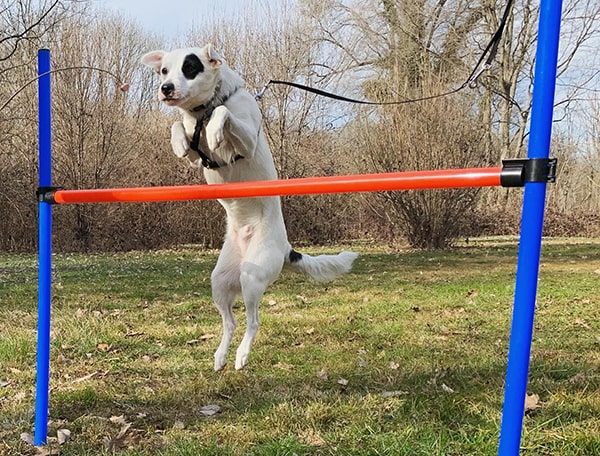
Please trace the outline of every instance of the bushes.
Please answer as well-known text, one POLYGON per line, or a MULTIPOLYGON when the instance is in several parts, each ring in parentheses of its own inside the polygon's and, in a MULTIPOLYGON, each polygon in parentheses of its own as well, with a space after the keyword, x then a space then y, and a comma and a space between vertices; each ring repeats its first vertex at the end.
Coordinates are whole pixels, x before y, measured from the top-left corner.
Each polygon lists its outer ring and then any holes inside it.
MULTIPOLYGON (((131 83, 131 91, 125 96, 118 91, 119 81, 106 73, 83 70, 63 71, 53 75, 54 183, 71 189, 197 184, 203 182, 201 170, 190 168, 170 152, 169 129, 173 119, 157 106, 154 76, 139 65, 138 58, 147 50, 164 45, 123 19, 81 12, 57 19, 44 33, 44 41, 52 44, 54 68, 100 67, 131 83)), ((286 178, 342 174, 488 166, 499 164, 500 148, 492 94, 473 91, 420 103, 365 111, 280 87, 272 87, 261 103, 264 116, 264 130, 271 145, 280 176, 286 178)), ((415 248, 448 247, 456 237, 518 233, 522 191, 461 189, 457 190, 287 197, 282 199, 290 240, 315 244, 337 242, 360 236, 390 242, 405 236, 415 248)), ((271 12, 274 22, 213 24, 189 40, 201 42, 218 37, 218 46, 250 83, 276 77, 328 88, 335 86, 347 94, 358 89, 371 99, 394 98, 408 88, 415 97, 442 93, 452 86, 453 74, 445 65, 424 65, 417 80, 406 78, 403 46, 398 56, 382 42, 381 59, 370 62, 366 73, 354 72, 354 58, 345 68, 343 54, 324 53, 323 35, 328 21, 352 21, 334 8, 330 17, 319 10, 307 15, 282 17, 282 11, 271 12), (325 55, 331 55, 331 74, 317 65, 325 55)), ((214 200, 176 203, 60 206, 55 209, 54 244, 59 251, 84 251, 150 249, 188 243, 219 248, 225 230, 223 210, 214 200)), ((0 208, 0 251, 34 251, 37 241, 35 189, 37 185, 37 96, 34 84, 29 86, 5 109, 0 110, 0 208)), ((546 220, 546 235, 599 235, 599 181, 597 144, 582 151, 566 137, 554 142, 561 169, 556 186, 549 188, 549 210, 546 220)), ((39 37, 35 35, 8 48, 10 59, 0 59, 0 74, 9 76, 0 88, 0 102, 4 102, 31 79, 39 37)), ((369 34, 360 28, 356 64, 360 69, 367 58, 369 34)), ((344 25, 339 45, 349 37, 344 25)), ((4 52, 10 42, 1 42, 4 52)))

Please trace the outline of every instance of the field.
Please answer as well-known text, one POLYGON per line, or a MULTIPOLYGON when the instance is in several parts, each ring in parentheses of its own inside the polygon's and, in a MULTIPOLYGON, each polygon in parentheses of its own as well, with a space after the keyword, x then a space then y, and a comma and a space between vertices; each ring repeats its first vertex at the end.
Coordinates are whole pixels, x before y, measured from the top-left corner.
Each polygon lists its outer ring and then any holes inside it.
MULTIPOLYGON (((234 347, 224 372, 212 372, 212 356, 220 338, 220 319, 210 299, 209 275, 218 255, 189 246, 167 251, 93 255, 54 255, 50 415, 50 445, 40 452, 25 442, 21 434, 32 433, 35 380, 37 261, 34 256, 0 255, 0 454, 121 455, 419 455, 496 455, 501 413, 518 239, 477 239, 445 252, 419 252, 403 249, 392 250, 363 241, 342 247, 362 252, 352 273, 330 284, 317 284, 305 277, 287 271, 268 291, 261 306, 261 327, 246 371, 233 370, 234 347)), ((552 239, 544 244, 529 384, 530 399, 525 419, 522 446, 522 455, 600 455, 600 240, 552 239)), ((236 311, 240 325, 234 345, 241 340, 244 318, 241 304, 236 311)), ((335 252, 338 247, 305 250, 335 252)))

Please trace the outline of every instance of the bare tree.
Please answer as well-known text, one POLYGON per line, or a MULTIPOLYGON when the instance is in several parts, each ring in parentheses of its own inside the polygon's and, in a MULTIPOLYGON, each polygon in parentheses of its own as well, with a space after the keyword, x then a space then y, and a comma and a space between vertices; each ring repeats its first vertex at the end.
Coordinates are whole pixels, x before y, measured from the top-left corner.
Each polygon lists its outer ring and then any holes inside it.
MULTIPOLYGON (((488 93, 481 94, 488 100, 487 109, 491 110, 487 115, 491 131, 497 139, 493 146, 498 150, 500 159, 522 155, 528 132, 528 124, 531 107, 533 82, 534 58, 537 42, 537 32, 539 8, 538 3, 530 0, 526 0, 516 3, 503 34, 503 42, 500 48, 497 65, 482 80, 488 93)), ((578 101, 580 92, 598 76, 598 70, 594 68, 590 70, 581 65, 573 66, 582 53, 586 53, 588 58, 596 59, 596 53, 585 52, 585 47, 593 42, 600 18, 600 2, 593 0, 579 1, 571 0, 565 3, 561 28, 561 51, 558 64, 556 105, 557 109, 557 120, 561 119, 566 111, 578 101)), ((497 28, 501 13, 494 2, 484 2, 482 6, 485 14, 485 34, 490 34, 497 28)))
MULTIPOLYGON (((460 0, 436 1, 358 0, 335 5, 325 2, 330 8, 320 22, 324 46, 335 50, 345 58, 337 60, 347 65, 343 68, 347 75, 360 75, 358 86, 366 97, 376 101, 386 101, 425 97, 450 91, 462 84, 498 26, 503 11, 498 4, 484 0, 474 3, 460 0)), ((500 159, 522 155, 528 132, 534 57, 537 35, 537 3, 527 0, 517 2, 509 17, 495 64, 480 80, 483 84, 477 89, 468 91, 470 101, 464 117, 482 128, 483 141, 477 140, 480 158, 479 163, 498 163, 500 159)), ((570 1, 566 4, 563 21, 563 40, 559 65, 559 86, 557 100, 559 114, 573 108, 583 90, 598 74, 597 70, 581 71, 579 65, 572 71, 578 56, 593 39, 599 16, 600 1, 590 0, 583 2, 570 1), (561 89, 561 81, 568 90, 561 89)), ((365 114, 369 124, 375 127, 389 128, 388 108, 383 108, 374 115, 365 114)), ((346 76, 339 79, 350 86, 354 80, 346 76)), ((438 167, 432 155, 428 167, 438 167)), ((428 156, 424 150, 420 162, 425 164, 428 156)), ((445 110, 445 102, 440 100, 438 109, 445 110)), ((398 136, 397 144, 405 144, 404 140, 398 136)), ((448 148, 448 155, 455 155, 456 151, 448 148)), ((397 134, 409 134, 409 128, 397 134)), ((463 165, 475 164, 466 160, 463 165)), ((380 166, 380 170, 394 170, 380 166)))
MULTIPOLYGON (((384 101, 427 98, 435 98, 394 108, 387 106, 357 115, 357 121, 348 123, 347 128, 352 129, 358 124, 359 146, 357 159, 365 168, 378 172, 432 169, 489 165, 490 158, 483 148, 485 134, 472 107, 473 99, 466 95, 454 95, 451 99, 435 96, 452 91, 457 83, 463 82, 469 72, 462 56, 469 53, 468 38, 476 28, 482 12, 468 2, 430 2, 422 0, 403 2, 386 0, 379 2, 365 1, 341 8, 343 13, 331 17, 328 45, 336 45, 355 62, 350 71, 365 69, 359 64, 362 51, 350 49, 345 43, 353 40, 347 36, 355 33, 370 38, 361 45, 371 50, 370 75, 362 80, 364 95, 373 101, 384 101)), ((462 214, 476 203, 477 190, 459 190, 447 192, 410 192, 385 194, 384 203, 378 208, 403 232, 414 247, 431 248, 446 247, 460 231, 465 219, 462 214)))
MULTIPOLYGON (((0 0, 0 14, 2 25, 0 36, 0 62, 6 62, 16 55, 22 42, 40 41, 62 20, 67 4, 72 2, 60 0, 34 2, 30 0, 20 0, 16 1, 0 0)), ((5 67, 0 73, 7 70, 5 67)))
POLYGON ((35 65, 36 50, 48 40, 63 20, 70 15, 70 6, 77 2, 64 0, 43 1, 23 0, 0 0, 0 146, 4 152, 0 156, 0 205, 2 212, 0 219, 0 248, 16 249, 31 248, 35 243, 35 231, 31 221, 35 220, 33 190, 36 186, 37 170, 36 152, 37 100, 34 81, 36 76, 35 65))

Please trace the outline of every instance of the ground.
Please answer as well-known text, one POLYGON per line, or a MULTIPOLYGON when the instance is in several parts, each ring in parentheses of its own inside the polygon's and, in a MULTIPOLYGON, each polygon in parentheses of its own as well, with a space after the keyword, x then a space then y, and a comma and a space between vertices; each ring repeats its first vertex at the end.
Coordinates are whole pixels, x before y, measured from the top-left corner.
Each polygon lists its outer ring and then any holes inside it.
MULTIPOLYGON (((514 238, 476 239, 445 252, 421 252, 358 241, 351 245, 307 250, 312 253, 350 248, 361 253, 352 273, 330 284, 318 284, 301 275, 287 272, 269 289, 261 306, 261 327, 246 371, 234 371, 233 358, 223 372, 212 371, 212 357, 220 336, 220 319, 210 299, 209 275, 218 253, 187 246, 170 251, 88 255, 58 254, 54 257, 49 436, 56 437, 58 429, 71 431, 64 444, 52 441, 45 454, 78 455, 235 455, 336 455, 496 455, 501 414, 518 240, 514 238)), ((522 441, 524 455, 600 455, 600 325, 600 239, 548 239, 544 243, 529 383, 529 400, 522 441)), ((32 433, 35 383, 36 307, 36 257, 28 255, 0 255, 0 454, 37 454, 20 436, 32 433)), ((243 308, 236 310, 240 323, 238 342, 243 328, 243 308)))

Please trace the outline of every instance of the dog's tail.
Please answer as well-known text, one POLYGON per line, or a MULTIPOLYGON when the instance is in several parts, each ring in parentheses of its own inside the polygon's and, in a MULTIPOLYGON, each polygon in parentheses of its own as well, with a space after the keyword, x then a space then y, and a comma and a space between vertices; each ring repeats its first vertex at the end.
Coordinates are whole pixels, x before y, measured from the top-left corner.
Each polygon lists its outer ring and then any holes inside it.
POLYGON ((314 279, 321 282, 330 281, 351 270, 354 261, 358 256, 357 252, 343 251, 336 255, 322 255, 314 256, 303 254, 291 249, 286 259, 286 263, 290 268, 307 273, 314 279))

